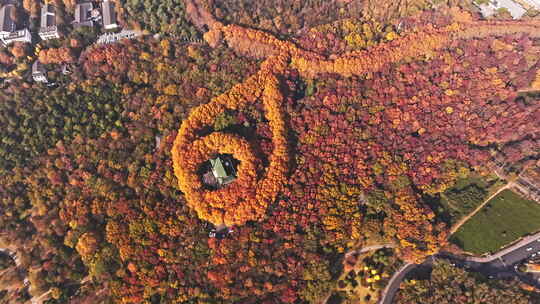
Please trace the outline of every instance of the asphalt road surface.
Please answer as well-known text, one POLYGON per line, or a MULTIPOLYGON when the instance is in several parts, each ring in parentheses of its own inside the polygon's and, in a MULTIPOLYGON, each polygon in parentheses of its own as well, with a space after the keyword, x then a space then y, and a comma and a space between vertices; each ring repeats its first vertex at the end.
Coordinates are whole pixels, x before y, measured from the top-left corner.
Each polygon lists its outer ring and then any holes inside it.
POLYGON ((413 271, 432 267, 434 260, 441 258, 448 260, 456 266, 471 271, 479 272, 491 279, 498 279, 515 277, 526 283, 534 286, 540 289, 540 274, 527 274, 518 272, 515 268, 521 263, 529 259, 536 257, 540 257, 540 241, 535 239, 523 245, 504 255, 489 262, 484 263, 471 261, 465 258, 456 256, 448 253, 442 253, 429 257, 421 264, 411 264, 406 266, 390 283, 391 285, 387 287, 385 295, 380 304, 393 304, 393 299, 399 288, 400 283, 413 271))

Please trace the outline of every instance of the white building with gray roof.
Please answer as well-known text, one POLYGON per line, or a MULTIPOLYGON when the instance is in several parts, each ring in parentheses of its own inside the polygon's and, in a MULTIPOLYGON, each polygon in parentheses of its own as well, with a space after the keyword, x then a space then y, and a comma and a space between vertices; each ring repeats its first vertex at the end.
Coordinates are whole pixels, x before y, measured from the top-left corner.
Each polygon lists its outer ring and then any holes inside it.
POLYGON ((11 4, 7 4, 9 5, 5 5, 0 8, 0 39, 4 39, 3 38, 8 36, 15 31, 15 24, 12 18, 11 17, 12 12, 15 8, 15 6, 11 4))
POLYGON ((56 21, 56 8, 49 4, 44 4, 41 9, 41 20, 40 24, 39 35, 43 41, 44 40, 58 38, 60 37, 58 31, 56 21))
POLYGON ((48 83, 48 80, 46 76, 46 71, 42 64, 38 61, 40 60, 37 60, 33 63, 32 68, 32 76, 35 82, 48 83))
POLYGON ((0 8, 0 41, 5 45, 15 42, 24 42, 31 43, 31 35, 28 29, 17 30, 15 22, 12 18, 12 14, 14 14, 16 9, 15 5, 11 4, 7 4, 0 8))
POLYGON ((76 4, 74 16, 74 20, 73 24, 75 27, 88 26, 90 27, 93 26, 93 20, 94 18, 92 17, 93 5, 91 2, 86 2, 82 3, 76 4))
POLYGON ((102 17, 103 25, 105 29, 114 29, 118 28, 117 20, 116 15, 115 6, 114 2, 108 0, 104 0, 102 3, 102 17))

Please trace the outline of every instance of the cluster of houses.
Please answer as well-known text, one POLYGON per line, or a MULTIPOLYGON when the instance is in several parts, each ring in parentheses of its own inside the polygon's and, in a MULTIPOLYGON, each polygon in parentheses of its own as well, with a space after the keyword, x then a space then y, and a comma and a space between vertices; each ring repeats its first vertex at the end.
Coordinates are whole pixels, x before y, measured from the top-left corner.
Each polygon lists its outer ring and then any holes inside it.
MULTIPOLYGON (((84 2, 76 5, 74 15, 74 20, 72 24, 75 28, 82 27, 93 27, 95 23, 101 23, 105 29, 110 30, 118 28, 114 3, 109 0, 104 0, 101 4, 101 8, 95 8, 92 2, 84 2)), ((40 24, 39 35, 42 40, 54 39, 60 37, 58 30, 56 16, 56 8, 49 4, 44 4, 41 9, 41 20, 40 24)), ((35 82, 48 83, 45 69, 39 61, 35 61, 32 67, 32 76, 35 82)), ((65 67, 63 67, 63 73, 66 74, 65 67)))
MULTIPOLYGON (((102 24, 104 29, 111 30, 118 28, 117 19, 114 2, 108 0, 104 0, 99 7, 94 7, 93 2, 84 2, 76 5, 74 13, 74 20, 72 24, 75 28, 87 26, 92 27, 95 23, 102 24)), ((14 17, 18 8, 15 4, 6 4, 0 8, 0 42, 5 46, 15 42, 32 43, 32 34, 28 28, 24 28, 20 29, 14 17)), ((60 38, 60 34, 58 29, 56 7, 47 3, 41 7, 40 22, 38 33, 41 40, 46 40, 60 38)), ((32 78, 37 82, 48 83, 45 70, 43 66, 39 61, 35 61, 32 67, 32 78)))
MULTIPOLYGON (((75 8, 73 25, 74 27, 93 26, 95 22, 101 22, 104 28, 109 30, 118 28, 114 3, 109 0, 104 0, 101 4, 101 8, 94 8, 93 2, 85 2, 77 4, 75 8)), ((0 39, 5 46, 17 41, 31 43, 32 37, 28 28, 21 29, 17 29, 17 25, 13 17, 17 8, 14 4, 6 4, 0 8, 0 39)), ((39 35, 42 40, 54 39, 60 37, 57 25, 56 8, 52 5, 48 4, 44 4, 41 8, 39 35)))

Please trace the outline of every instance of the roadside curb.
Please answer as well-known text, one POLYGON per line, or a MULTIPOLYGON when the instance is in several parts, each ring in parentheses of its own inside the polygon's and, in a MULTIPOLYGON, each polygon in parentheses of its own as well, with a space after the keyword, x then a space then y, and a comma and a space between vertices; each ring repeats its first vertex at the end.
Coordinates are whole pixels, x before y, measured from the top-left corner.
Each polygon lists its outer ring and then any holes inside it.
POLYGON ((492 255, 490 255, 486 257, 465 257, 466 260, 476 262, 484 263, 492 261, 507 254, 508 253, 515 250, 515 249, 523 246, 529 243, 530 243, 536 239, 540 238, 540 232, 535 233, 535 234, 523 237, 512 245, 509 246, 503 249, 492 255))
POLYGON ((405 270, 411 266, 417 265, 418 264, 411 263, 407 263, 403 265, 394 273, 394 274, 387 284, 385 288, 381 293, 381 295, 379 299, 378 304, 384 304, 386 300, 387 294, 389 290, 392 286, 394 282, 405 270))

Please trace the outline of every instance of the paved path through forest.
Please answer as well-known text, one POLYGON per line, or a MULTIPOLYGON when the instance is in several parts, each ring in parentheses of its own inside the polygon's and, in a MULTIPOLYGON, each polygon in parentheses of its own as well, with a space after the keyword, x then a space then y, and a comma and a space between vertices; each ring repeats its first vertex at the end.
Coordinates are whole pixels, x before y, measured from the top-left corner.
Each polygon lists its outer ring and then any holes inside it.
POLYGON ((387 284, 385 288, 381 293, 379 300, 379 303, 382 304, 391 302, 400 285, 402 281, 409 272, 414 269, 418 265, 411 263, 406 263, 400 268, 396 271, 387 284), (389 293, 391 297, 386 297, 389 293))
POLYGON ((392 248, 397 247, 393 244, 389 243, 385 244, 382 244, 374 245, 363 247, 357 250, 352 250, 345 253, 345 258, 346 258, 350 255, 355 254, 359 254, 367 252, 385 248, 392 248))

